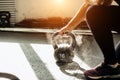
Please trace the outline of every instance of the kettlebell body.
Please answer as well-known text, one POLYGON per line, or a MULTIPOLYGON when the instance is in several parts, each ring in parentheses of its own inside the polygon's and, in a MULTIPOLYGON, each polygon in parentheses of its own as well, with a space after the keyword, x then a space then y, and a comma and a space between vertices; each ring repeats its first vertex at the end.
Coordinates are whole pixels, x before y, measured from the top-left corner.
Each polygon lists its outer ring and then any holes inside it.
POLYGON ((60 66, 73 62, 74 54, 74 52, 73 51, 76 45, 76 42, 74 34, 69 32, 66 32, 66 33, 62 35, 58 35, 57 33, 53 34, 52 41, 53 41, 52 45, 53 43, 54 53, 54 57, 56 61, 56 63, 59 67, 60 66), (55 39, 55 37, 58 37, 56 36, 61 36, 59 37, 55 39))

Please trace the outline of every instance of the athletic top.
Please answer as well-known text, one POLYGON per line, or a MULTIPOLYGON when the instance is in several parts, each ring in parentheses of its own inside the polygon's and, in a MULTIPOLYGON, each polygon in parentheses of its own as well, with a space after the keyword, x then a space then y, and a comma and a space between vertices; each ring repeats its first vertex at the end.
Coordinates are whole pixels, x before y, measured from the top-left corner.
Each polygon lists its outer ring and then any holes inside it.
POLYGON ((115 0, 116 3, 120 5, 120 0, 115 0))

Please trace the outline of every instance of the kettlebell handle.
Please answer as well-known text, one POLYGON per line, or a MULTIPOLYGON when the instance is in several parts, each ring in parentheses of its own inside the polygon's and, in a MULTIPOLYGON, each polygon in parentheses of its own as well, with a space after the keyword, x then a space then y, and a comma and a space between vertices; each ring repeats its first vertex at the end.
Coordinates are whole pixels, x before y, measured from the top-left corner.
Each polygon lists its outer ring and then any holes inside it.
MULTIPOLYGON (((72 39, 72 43, 70 44, 70 48, 73 50, 75 48, 76 44, 76 39, 74 34, 70 32, 64 32, 63 35, 65 34, 71 37, 72 39)), ((63 36, 58 33, 59 32, 55 32, 52 36, 52 44, 54 48, 54 49, 58 48, 57 43, 56 45, 55 37, 60 35, 61 36, 63 36)))

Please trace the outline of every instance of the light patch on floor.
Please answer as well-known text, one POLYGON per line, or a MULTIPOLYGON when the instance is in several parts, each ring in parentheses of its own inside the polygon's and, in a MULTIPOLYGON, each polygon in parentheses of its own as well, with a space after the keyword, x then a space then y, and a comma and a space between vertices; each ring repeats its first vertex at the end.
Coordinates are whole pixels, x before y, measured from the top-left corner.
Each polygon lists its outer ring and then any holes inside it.
POLYGON ((87 70, 87 69, 91 69, 88 65, 83 62, 79 57, 75 55, 73 60, 77 62, 80 66, 81 67, 87 70))
POLYGON ((9 80, 11 79, 1 78, 0 79, 1 80, 9 80))
POLYGON ((11 79, 4 78, 0 78, 0 80, 9 80, 11 79))
MULTIPOLYGON (((45 64, 48 69, 51 73, 55 80, 78 80, 74 77, 72 77, 64 74, 60 71, 58 66, 55 64, 55 60, 53 54, 54 56, 54 50, 52 46, 53 45, 45 44, 31 44, 31 45, 36 52, 40 58, 45 64)), ((79 59, 76 55, 74 61, 78 62, 80 65, 82 67, 86 69, 87 69, 91 68, 85 64, 85 63, 80 60, 82 59, 79 59)))
MULTIPOLYGON (((16 76, 21 80, 38 80, 33 71, 26 58, 18 43, 8 43, 0 42, 0 72, 3 72, 10 73, 16 76)), ((3 80, 1 77, 0 80, 3 80)), ((7 80, 9 79, 4 79, 7 80)))

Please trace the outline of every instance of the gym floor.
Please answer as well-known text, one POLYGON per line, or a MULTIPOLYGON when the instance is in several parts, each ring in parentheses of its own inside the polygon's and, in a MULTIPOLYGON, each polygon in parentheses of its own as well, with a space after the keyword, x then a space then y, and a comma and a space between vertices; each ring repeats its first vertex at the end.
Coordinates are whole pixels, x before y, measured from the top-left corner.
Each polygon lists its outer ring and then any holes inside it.
MULTIPOLYGON (((84 80, 84 76, 82 74, 82 69, 81 70, 80 74, 77 76, 72 76, 68 74, 63 73, 55 63, 54 54, 54 50, 51 43, 51 33, 46 33, 36 32, 38 33, 32 32, 17 32, 5 31, 1 31, 0 34, 0 55, 1 53, 0 59, 1 65, 0 63, 1 69, 0 67, 0 72, 10 73, 16 76, 21 80, 84 80)), ((103 59, 103 57, 100 50, 93 37, 91 36, 93 35, 82 35, 76 34, 77 45, 75 50, 75 54, 74 61, 78 63, 81 68, 85 69, 85 70, 88 69, 92 68, 99 64, 103 59)), ((118 35, 114 35, 115 43, 115 44, 117 43, 119 39, 118 35)), ((1 77, 0 80, 3 80, 1 77)))

